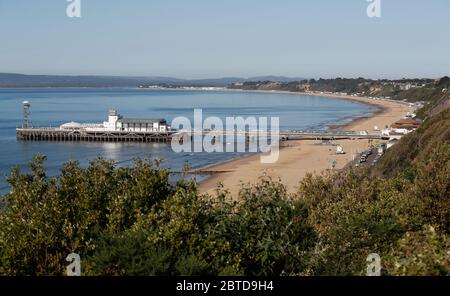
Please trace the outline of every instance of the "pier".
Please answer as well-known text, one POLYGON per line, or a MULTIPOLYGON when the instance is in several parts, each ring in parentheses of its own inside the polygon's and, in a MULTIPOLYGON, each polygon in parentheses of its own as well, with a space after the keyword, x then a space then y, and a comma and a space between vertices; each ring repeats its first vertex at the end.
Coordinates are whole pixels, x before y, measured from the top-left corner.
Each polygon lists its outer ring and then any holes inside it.
POLYGON ((170 142, 172 135, 176 132, 172 131, 158 132, 138 132, 116 131, 105 132, 101 131, 79 131, 61 130, 57 128, 18 128, 16 131, 17 140, 28 141, 68 141, 105 142, 160 142, 165 143, 170 142))
MULTIPOLYGON (((169 143, 174 137, 180 140, 186 137, 203 136, 208 135, 218 140, 230 136, 244 137, 248 141, 254 141, 260 137, 270 137, 270 134, 258 132, 240 131, 185 131, 181 132, 173 130, 162 132, 157 131, 153 132, 138 132, 116 131, 105 132, 101 131, 77 131, 63 130, 56 128, 18 128, 16 131, 17 139, 24 141, 68 141, 107 142, 152 142, 169 143)), ((340 131, 333 132, 327 131, 280 131, 279 136, 280 141, 297 140, 331 140, 354 139, 381 139, 381 134, 367 134, 363 135, 356 132, 340 131)))
MULTIPOLYGON (((267 133, 245 131, 180 131, 170 130, 164 132, 156 131, 149 132, 109 131, 81 131, 63 130, 56 128, 18 128, 16 131, 17 139, 23 141, 71 141, 78 142, 82 141, 87 142, 128 142, 151 143, 169 143, 173 138, 182 139, 186 139, 186 137, 203 136, 207 135, 220 141, 220 139, 231 136, 242 137, 249 141, 254 141, 259 138, 264 137, 270 137, 271 135, 267 133)), ((379 134, 360 134, 356 132, 342 131, 280 131, 279 136, 279 141, 300 140, 333 140, 356 139, 380 139, 383 137, 379 134)))
POLYGON ((101 123, 84 123, 70 122, 63 124, 59 127, 53 128, 48 127, 38 128, 32 126, 29 119, 30 111, 30 103, 26 101, 22 103, 24 108, 23 113, 24 115, 22 127, 16 129, 16 136, 18 140, 25 141, 72 141, 76 142, 80 141, 91 142, 135 142, 148 143, 153 142, 168 143, 173 140, 182 142, 191 140, 195 137, 201 136, 202 137, 207 136, 214 142, 220 142, 232 138, 243 139, 247 142, 255 142, 261 139, 268 138, 281 141, 296 140, 330 140, 353 139, 385 139, 381 132, 370 134, 364 131, 359 132, 351 131, 325 130, 286 130, 277 132, 264 130, 247 130, 229 129, 221 130, 199 129, 176 130, 171 128, 164 119, 152 119, 124 118, 115 110, 110 110, 108 114, 108 121, 101 123))
POLYGON ((115 110, 109 110, 107 121, 100 123, 89 123, 67 122, 56 128, 45 127, 43 128, 37 128, 32 126, 29 119, 30 115, 30 103, 27 101, 23 101, 23 122, 22 127, 16 129, 16 139, 24 141, 73 141, 102 142, 161 142, 166 143, 170 141, 172 136, 175 132, 167 124, 165 119, 124 118, 115 110))
POLYGON ((381 133, 362 134, 362 133, 354 131, 285 131, 287 132, 280 131, 280 139, 283 140, 333 140, 356 139, 384 139, 385 137, 381 135, 381 133))
MULTIPOLYGON (((278 132, 278 137, 280 141, 297 140, 333 140, 356 139, 383 139, 387 138, 380 133, 364 133, 353 131, 325 130, 283 130, 278 132)), ((172 137, 181 139, 187 136, 193 137, 197 135, 202 136, 208 135, 210 138, 217 139, 223 139, 227 137, 232 137, 234 136, 244 138, 248 141, 254 141, 257 139, 275 137, 275 134, 265 131, 253 131, 245 130, 247 131, 225 130, 189 130, 187 131, 179 131, 173 134, 172 137)))

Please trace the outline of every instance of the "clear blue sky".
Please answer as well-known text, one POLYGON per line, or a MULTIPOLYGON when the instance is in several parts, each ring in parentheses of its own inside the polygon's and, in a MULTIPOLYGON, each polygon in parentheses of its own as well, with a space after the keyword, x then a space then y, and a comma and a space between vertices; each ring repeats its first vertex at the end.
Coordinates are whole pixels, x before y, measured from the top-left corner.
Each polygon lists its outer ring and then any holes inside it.
POLYGON ((82 0, 82 19, 71 19, 66 16, 67 1, 63 0, 0 0, 0 72, 39 74, 159 75, 186 78, 198 78, 232 76, 281 75, 301 77, 356 77, 360 76, 376 78, 431 77, 450 75, 450 0, 382 0, 382 17, 378 19, 366 17, 367 0, 182 0, 82 0))

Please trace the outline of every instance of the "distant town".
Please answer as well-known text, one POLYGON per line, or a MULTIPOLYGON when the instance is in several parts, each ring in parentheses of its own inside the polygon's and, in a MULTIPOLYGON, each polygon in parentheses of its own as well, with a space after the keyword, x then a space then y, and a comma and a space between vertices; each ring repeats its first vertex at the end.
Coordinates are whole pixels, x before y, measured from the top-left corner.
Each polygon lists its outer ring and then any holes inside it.
POLYGON ((362 78, 352 79, 337 78, 333 79, 312 79, 308 80, 284 82, 270 81, 257 81, 235 82, 225 86, 191 85, 181 85, 164 83, 148 85, 139 85, 139 89, 200 90, 210 91, 231 90, 274 91, 299 92, 303 93, 345 96, 359 96, 377 100, 382 99, 409 102, 415 107, 421 108, 435 92, 445 93, 447 89, 438 88, 440 84, 450 81, 449 77, 435 79, 412 79, 390 80, 385 79, 379 80, 366 79, 362 78))

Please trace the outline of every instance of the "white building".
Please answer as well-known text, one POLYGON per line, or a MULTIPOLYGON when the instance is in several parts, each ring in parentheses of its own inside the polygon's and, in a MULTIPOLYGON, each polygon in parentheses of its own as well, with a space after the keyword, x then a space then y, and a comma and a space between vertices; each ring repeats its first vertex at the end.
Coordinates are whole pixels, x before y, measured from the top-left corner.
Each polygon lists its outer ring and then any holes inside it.
POLYGON ((76 122, 72 122, 74 121, 70 122, 69 122, 62 125, 60 127, 61 130, 80 130, 84 129, 84 128, 83 124, 76 122))
POLYGON ((124 118, 115 110, 110 110, 108 114, 108 121, 103 122, 103 124, 87 123, 83 123, 72 122, 66 123, 60 126, 60 130, 85 131, 95 132, 110 131, 118 131, 141 132, 165 132, 170 130, 170 126, 166 124, 166 120, 162 119, 150 119, 128 118, 124 118))
POLYGON ((104 122, 103 123, 103 127, 107 130, 111 131, 115 131, 119 130, 119 125, 118 123, 122 116, 120 116, 116 110, 110 110, 108 114, 108 121, 104 122))

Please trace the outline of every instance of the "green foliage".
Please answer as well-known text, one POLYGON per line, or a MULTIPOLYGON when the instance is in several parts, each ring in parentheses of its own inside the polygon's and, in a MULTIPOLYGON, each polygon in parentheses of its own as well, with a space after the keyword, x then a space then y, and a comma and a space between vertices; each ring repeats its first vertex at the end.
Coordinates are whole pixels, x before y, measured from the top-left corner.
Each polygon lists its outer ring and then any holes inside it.
POLYGON ((151 161, 137 160, 131 168, 117 168, 113 162, 100 159, 93 161, 88 168, 81 168, 75 161, 65 164, 59 177, 55 179, 45 177, 44 156, 37 156, 30 164, 31 174, 22 174, 15 168, 9 178, 12 189, 6 196, 8 206, 0 215, 0 273, 6 275, 63 275, 67 264, 64 257, 73 252, 81 254, 83 273, 89 275, 265 275, 300 274, 305 269, 316 239, 313 229, 307 223, 308 211, 303 202, 291 200, 282 184, 266 178, 254 186, 244 186, 239 196, 239 202, 231 201, 226 191, 219 190, 219 197, 199 196, 194 183, 181 182, 175 187, 169 185, 167 171, 159 169, 151 161))
POLYGON ((264 178, 259 183, 253 186, 244 186, 240 192, 239 197, 241 203, 224 229, 225 235, 229 241, 233 241, 232 251, 240 254, 241 265, 248 275, 264 275, 299 274, 305 271, 309 255, 315 244, 316 237, 314 232, 307 222, 308 210, 303 202, 294 200, 287 195, 286 188, 280 183, 264 178))
POLYGON ((391 275, 410 276, 437 276, 450 275, 450 240, 448 236, 437 233, 433 227, 425 225, 423 230, 415 232, 408 232, 398 241, 398 245, 384 258, 384 266, 389 270, 391 275))
POLYGON ((210 267, 210 265, 203 259, 196 257, 198 256, 192 255, 188 255, 190 256, 183 257, 179 260, 177 262, 175 266, 176 270, 181 276, 200 275, 205 275, 207 274, 210 267))
MULTIPOLYGON (((310 209, 310 223, 314 225, 320 237, 311 265, 311 273, 317 275, 361 275, 365 273, 366 258, 369 253, 377 253, 382 255, 391 254, 391 250, 403 250, 401 246, 409 244, 399 241, 409 233, 419 232, 423 224, 432 223, 437 226, 438 235, 448 240, 448 205, 449 199, 448 190, 443 192, 439 191, 431 196, 437 190, 423 191, 419 194, 417 184, 430 184, 436 177, 429 174, 426 179, 412 183, 408 180, 401 177, 386 180, 382 179, 372 179, 350 173, 337 185, 337 176, 310 176, 302 182, 298 194, 306 200, 310 209), (324 190, 319 190, 322 183, 324 190)), ((439 250, 438 262, 445 262, 449 260, 448 245, 439 250)), ((398 265, 392 264, 385 271, 390 274, 395 274, 399 271, 392 268, 398 265)), ((422 269, 434 269, 433 265, 427 265, 428 259, 424 259, 422 263, 422 269)), ((418 249, 427 247, 422 245, 427 241, 417 240, 416 245, 418 249)), ((437 172, 438 178, 449 177, 446 172, 437 172)), ((397 251, 394 256, 399 256, 397 251)), ((448 178, 444 182, 449 183, 448 178)))
POLYGON ((283 82, 263 81, 254 81, 244 82, 243 85, 231 85, 227 87, 233 89, 256 90, 270 90, 300 92, 309 91, 333 93, 340 93, 355 94, 368 97, 384 97, 401 101, 413 102, 424 101, 428 103, 423 110, 419 112, 420 117, 423 118, 429 115, 429 111, 442 99, 444 94, 442 91, 449 88, 450 82, 450 78, 444 77, 437 81, 430 79, 426 79, 376 80, 361 78, 351 79, 339 78, 327 79, 321 78, 317 80, 313 79, 300 81, 283 82))
POLYGON ((301 182, 298 193, 300 197, 306 200, 310 210, 310 223, 314 225, 320 237, 320 241, 313 259, 311 273, 317 275, 362 275, 365 271, 367 254, 374 253, 384 254, 390 250, 397 239, 403 235, 405 229, 419 227, 420 219, 417 214, 421 209, 405 192, 405 188, 410 185, 407 180, 399 179, 386 180, 378 179, 371 179, 366 175, 349 172, 345 177, 333 175, 318 176, 314 177, 310 175, 301 182))
POLYGON ((35 274, 56 275, 64 273, 65 257, 70 253, 75 252, 85 256, 96 250, 96 239, 103 232, 122 230, 136 221, 138 217, 148 212, 153 204, 170 192, 168 184, 168 173, 155 167, 148 161, 137 161, 132 168, 116 168, 113 162, 100 159, 92 162, 88 168, 82 169, 75 161, 65 164, 58 179, 46 177, 44 164, 45 156, 37 156, 30 164, 31 174, 21 174, 17 168, 13 169, 8 179, 12 189, 5 197, 8 206, 0 215, 0 274, 19 274, 30 275, 35 274))
POLYGON ((104 234, 97 242, 96 250, 92 255, 82 262, 84 268, 83 273, 89 275, 127 276, 150 275, 150 276, 159 275, 170 275, 171 271, 173 256, 171 249, 163 245, 151 244, 147 239, 143 232, 137 233, 132 233, 128 232, 120 235, 104 234))
POLYGON ((239 195, 240 203, 228 200, 226 191, 220 191, 218 197, 204 196, 199 197, 195 191, 182 189, 156 207, 153 212, 138 222, 133 229, 148 229, 148 241, 170 245, 176 253, 175 257, 184 259, 175 263, 174 269, 181 274, 187 274, 186 270, 203 274, 206 270, 213 275, 267 275, 298 274, 304 270, 309 253, 314 246, 315 235, 307 223, 307 211, 303 203, 289 198, 283 185, 268 179, 262 179, 260 183, 253 186, 244 186, 239 195))
POLYGON ((417 176, 415 180, 412 194, 417 197, 423 202, 424 208, 423 214, 432 225, 436 225, 440 230, 446 233, 450 233, 450 141, 447 141, 442 144, 438 144, 430 153, 427 157, 416 161, 417 172, 417 176))

